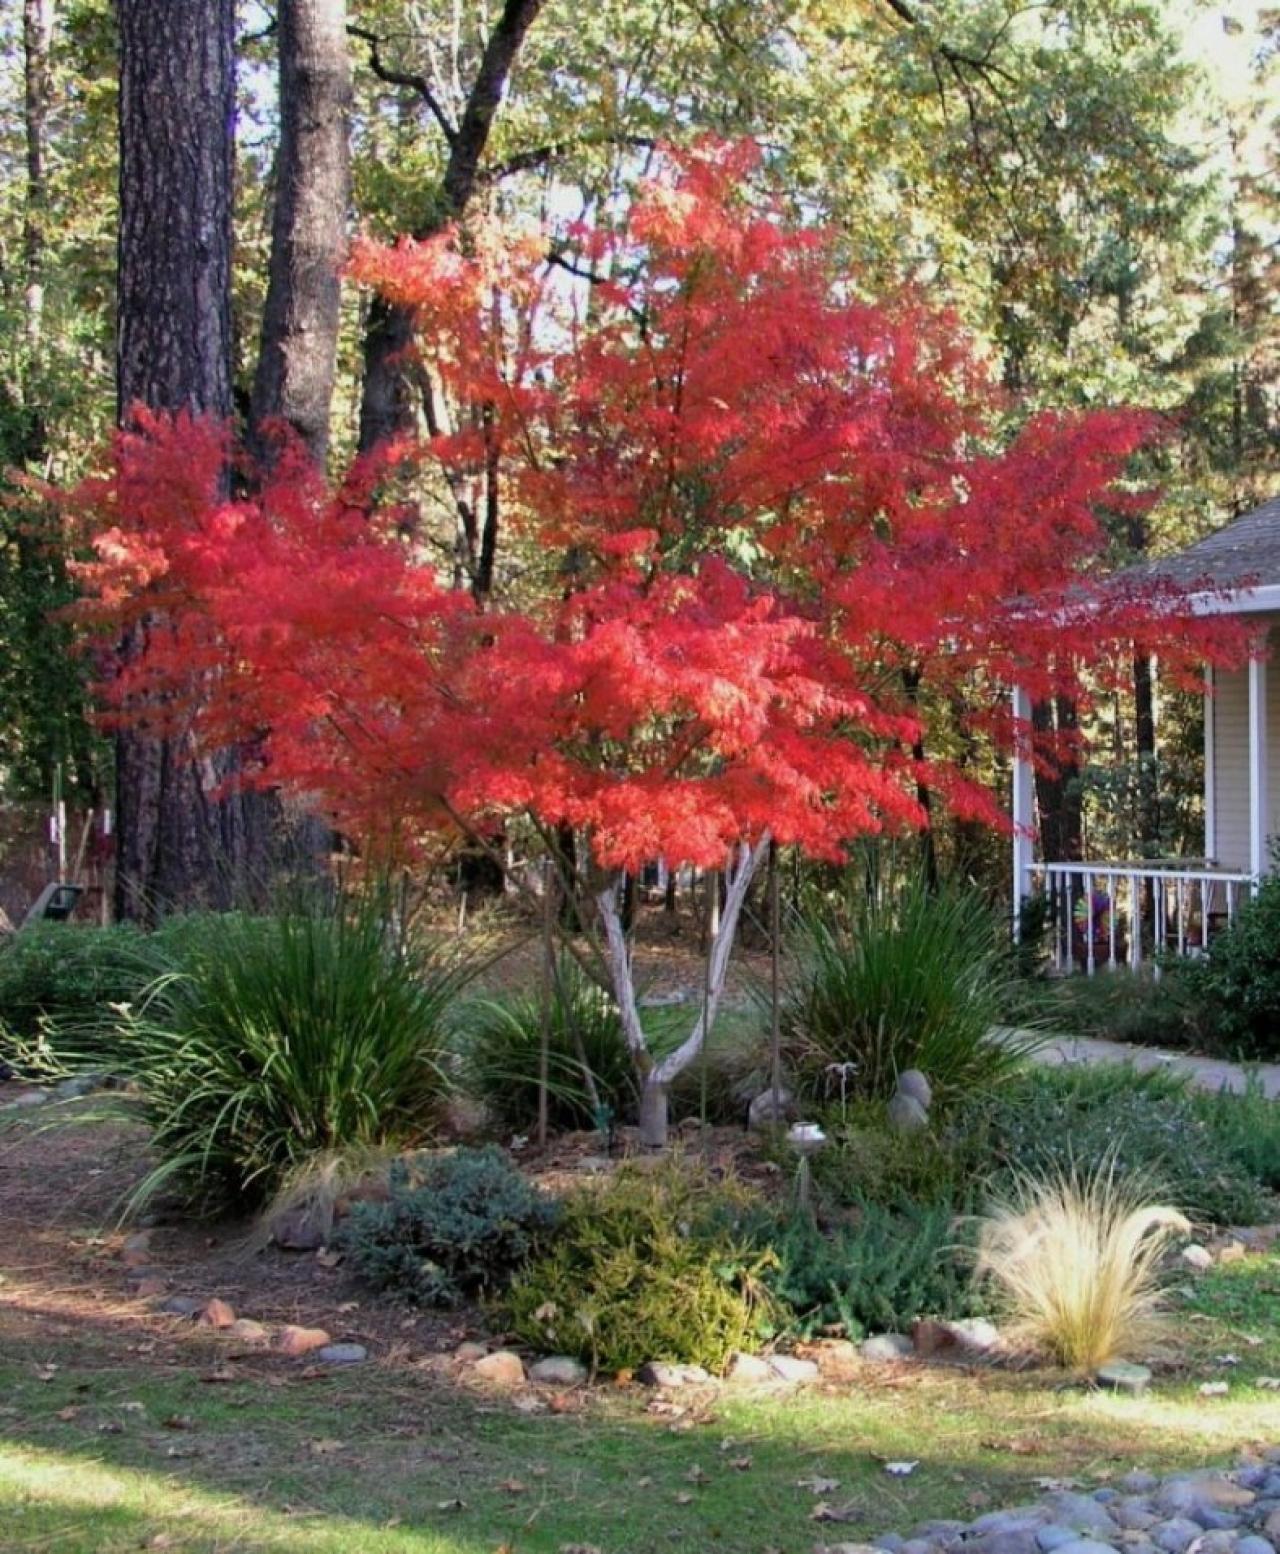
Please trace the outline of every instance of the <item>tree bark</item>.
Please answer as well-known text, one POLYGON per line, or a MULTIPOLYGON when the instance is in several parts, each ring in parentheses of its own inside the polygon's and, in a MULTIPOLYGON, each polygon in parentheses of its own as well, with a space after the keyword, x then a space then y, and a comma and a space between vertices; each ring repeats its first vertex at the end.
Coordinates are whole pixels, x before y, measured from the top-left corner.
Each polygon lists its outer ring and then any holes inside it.
POLYGON ((51 104, 51 59, 54 23, 54 0, 23 0, 24 107, 26 148, 26 193, 23 238, 25 273, 24 282, 24 319, 28 358, 28 375, 38 356, 41 342, 44 306, 44 267, 48 210, 48 121, 51 104))
MULTIPOLYGON (((463 214, 476 190, 480 169, 498 107, 528 31, 547 0, 507 0, 491 33, 459 123, 448 130, 449 152, 438 201, 414 230, 420 240, 440 231, 463 214)), ((405 378, 404 361, 413 339, 412 315, 376 296, 370 306, 364 344, 364 375, 358 447, 362 453, 413 429, 414 399, 405 378)))
MULTIPOLYGON (((234 0, 116 0, 120 61, 119 91, 120 193, 117 299, 117 389, 119 418, 126 421, 133 406, 231 419, 231 308, 232 202, 234 155, 234 0)), ((229 762, 198 761, 190 738, 155 739, 139 728, 120 733, 116 745, 117 916, 145 920, 173 907, 224 902, 243 876, 252 846, 246 805, 239 795, 215 802, 211 791, 232 769, 229 762)), ((140 650, 148 626, 142 626, 121 645, 124 656, 140 650)))
POLYGON ((269 278, 251 406, 250 446, 260 459, 265 452, 263 424, 276 417, 287 422, 321 466, 326 459, 340 317, 341 279, 350 188, 349 122, 352 88, 345 0, 283 0, 279 12, 279 81, 280 127, 269 278))

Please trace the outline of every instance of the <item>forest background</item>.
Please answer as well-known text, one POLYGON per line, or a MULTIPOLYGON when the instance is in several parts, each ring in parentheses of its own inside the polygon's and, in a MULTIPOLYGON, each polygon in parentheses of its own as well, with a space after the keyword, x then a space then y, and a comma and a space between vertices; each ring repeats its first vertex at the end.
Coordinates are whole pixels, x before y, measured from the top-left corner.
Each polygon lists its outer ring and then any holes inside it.
MULTIPOLYGON (((1148 405, 1164 413, 1169 430, 1138 475, 1163 492, 1151 512, 1113 521, 1113 565, 1174 550, 1280 492, 1280 322, 1274 304, 1280 207, 1276 136, 1280 16, 1256 4, 1058 0, 1031 7, 1004 0, 507 0, 504 6, 461 0, 282 0, 280 8, 241 4, 235 19, 234 191, 229 314, 207 319, 209 337, 230 333, 230 405, 251 446, 267 413, 285 413, 317 455, 338 469, 362 446, 433 417, 429 350, 418 375, 392 371, 402 323, 364 288, 306 271, 306 255, 340 250, 354 234, 428 233, 462 212, 543 223, 551 255, 575 221, 621 207, 663 143, 752 135, 801 220, 832 223, 842 236, 851 285, 872 297, 908 284, 960 315, 1007 389, 1011 427, 1042 406, 1148 405)), ((146 154, 117 130, 129 43, 108 0, 23 0, 0 15, 0 468, 67 484, 84 472, 116 420, 149 300, 118 285, 121 200, 145 198, 146 154)), ((110 802, 114 753, 89 716, 93 657, 74 652, 73 627, 58 612, 73 596, 65 534, 9 477, 0 519, 0 781, 9 800, 44 799, 58 782, 74 803, 110 802)), ((1200 700, 1161 686, 1158 663, 1135 655, 1130 686, 1099 699, 1088 717, 1088 758, 1038 779, 1045 856, 1199 854, 1202 729, 1200 700)), ((476 596, 517 597, 534 563, 514 538, 485 550, 482 485, 464 497, 422 468, 410 490, 422 539, 476 596)), ((1001 839, 944 817, 931 843, 945 864, 989 884, 1004 876, 1001 839)), ((191 38, 230 35, 226 0, 181 0, 191 38)), ((991 751, 968 748, 957 718, 950 756, 996 782, 991 751)), ((1078 709, 1068 698, 1035 709, 1041 726, 1072 730, 1078 709)), ((165 26, 166 0, 129 0, 130 26, 165 26)))

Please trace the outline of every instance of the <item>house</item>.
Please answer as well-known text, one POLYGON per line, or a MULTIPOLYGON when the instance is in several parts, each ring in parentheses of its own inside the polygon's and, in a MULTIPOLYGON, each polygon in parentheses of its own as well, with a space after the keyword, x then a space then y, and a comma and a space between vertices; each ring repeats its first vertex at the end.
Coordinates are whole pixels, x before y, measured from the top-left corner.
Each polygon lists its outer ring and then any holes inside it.
MULTIPOLYGON (((1214 673, 1206 700, 1204 780, 1205 857, 1197 859, 1047 863, 1036 858, 1033 766, 1023 755, 1015 759, 1013 787, 1013 880, 1016 927, 1026 899, 1043 896, 1048 913, 1055 966, 1089 971, 1126 962, 1136 969, 1147 958, 1167 950, 1193 954, 1234 917, 1239 905, 1270 866, 1269 838, 1280 833, 1280 656, 1254 656, 1245 668, 1214 673)), ((1261 638, 1280 646, 1280 502, 1279 498, 1247 514, 1179 554, 1148 566, 1144 572, 1188 589, 1188 605, 1194 612, 1242 615, 1256 624, 1261 638)), ((1025 691, 1014 689, 1014 716, 1028 720, 1032 711, 1025 691)))

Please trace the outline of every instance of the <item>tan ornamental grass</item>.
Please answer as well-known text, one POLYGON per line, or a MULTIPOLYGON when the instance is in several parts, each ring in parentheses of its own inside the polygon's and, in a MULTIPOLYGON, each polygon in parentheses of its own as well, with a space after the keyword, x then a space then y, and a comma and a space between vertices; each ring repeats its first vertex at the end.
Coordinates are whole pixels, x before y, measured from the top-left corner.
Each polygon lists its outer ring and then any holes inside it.
POLYGON ((1190 1231, 1189 1221, 1174 1208, 1151 1202, 1143 1181, 1119 1177, 1112 1161, 1087 1172, 1072 1171, 1044 1177, 1023 1176, 1004 1198, 994 1201, 978 1222, 976 1278, 996 1292, 1007 1317, 1006 1335, 1015 1346, 1040 1354, 1081 1375, 1090 1375, 1110 1360, 1138 1355, 1164 1335, 1165 1319, 1160 1308, 1159 1260, 1172 1237, 1190 1231))

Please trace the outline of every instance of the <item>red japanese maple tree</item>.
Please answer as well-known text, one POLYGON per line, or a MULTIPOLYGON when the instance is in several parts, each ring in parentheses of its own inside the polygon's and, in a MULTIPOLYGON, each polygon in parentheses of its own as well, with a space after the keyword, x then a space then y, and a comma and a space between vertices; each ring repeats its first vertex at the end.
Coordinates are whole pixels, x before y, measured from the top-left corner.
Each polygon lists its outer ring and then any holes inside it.
POLYGON ((1171 625, 1177 604, 1145 590, 1105 591, 1089 579, 1104 537, 1096 510, 1138 501, 1123 485, 1127 461, 1152 430, 1148 417, 1123 410, 1038 416, 1011 437, 1002 430, 1008 407, 955 320, 910 295, 868 303, 838 266, 831 234, 795 226, 760 190, 758 151, 746 144, 671 158, 617 226, 573 233, 549 263, 545 242, 474 231, 358 252, 357 272, 420 312, 436 392, 452 409, 419 448, 389 450, 332 491, 301 457, 284 456, 254 496, 223 498, 224 432, 207 424, 143 419, 119 441, 114 473, 77 494, 99 531, 85 586, 111 620, 146 615, 149 649, 120 670, 111 697, 127 717, 193 719, 206 746, 258 734, 263 779, 319 798, 341 827, 389 846, 436 826, 481 829, 518 814, 583 837, 613 988, 644 1087, 643 1128, 653 1143, 664 1137, 667 1087, 700 1050, 719 1000, 742 902, 771 840, 835 860, 856 836, 923 825, 920 784, 967 816, 1005 824, 996 796, 941 760, 921 758, 923 711, 905 693, 905 674, 985 693, 974 723, 1007 742, 1018 736, 999 691, 1016 680, 1043 697, 1116 644, 1138 640, 1189 671, 1224 645, 1171 625), (710 959, 705 1006, 677 1050, 656 1062, 644 1038, 618 905, 619 874, 654 860, 727 869, 728 897, 710 959), (456 499, 481 470, 505 536, 543 583, 510 590, 451 586, 424 547, 411 513, 375 501, 390 467, 403 458, 434 469, 456 499))

